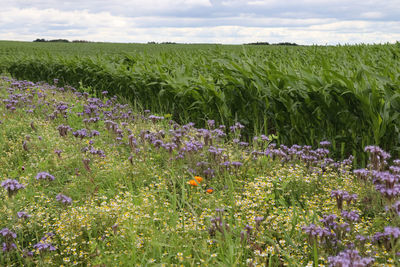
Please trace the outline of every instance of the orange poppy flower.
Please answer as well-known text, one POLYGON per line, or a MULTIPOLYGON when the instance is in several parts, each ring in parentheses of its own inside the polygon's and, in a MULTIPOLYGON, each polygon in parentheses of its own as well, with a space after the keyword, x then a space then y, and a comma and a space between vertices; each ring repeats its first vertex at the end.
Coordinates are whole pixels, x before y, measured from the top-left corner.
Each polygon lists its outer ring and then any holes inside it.
POLYGON ((215 190, 213 188, 209 188, 205 191, 210 194, 215 190))
POLYGON ((203 181, 203 178, 199 176, 196 176, 194 177, 197 182, 200 183, 203 181))
POLYGON ((192 186, 198 186, 198 182, 197 184, 196 180, 190 180, 188 183, 192 186))

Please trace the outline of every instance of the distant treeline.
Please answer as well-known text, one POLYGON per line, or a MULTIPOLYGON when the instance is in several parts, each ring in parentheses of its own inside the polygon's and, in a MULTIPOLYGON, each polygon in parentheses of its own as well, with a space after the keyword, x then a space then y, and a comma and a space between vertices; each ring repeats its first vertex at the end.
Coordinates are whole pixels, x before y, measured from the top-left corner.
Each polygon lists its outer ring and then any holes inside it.
POLYGON ((178 44, 175 42, 163 42, 159 43, 154 41, 151 41, 146 44, 178 44))
POLYGON ((248 43, 244 45, 274 45, 289 46, 298 46, 298 44, 294 43, 287 42, 283 42, 271 44, 268 42, 257 42, 253 43, 248 43))
MULTIPOLYGON (((70 41, 66 39, 51 39, 53 40, 39 39, 39 38, 33 41, 34 42, 56 42, 65 43, 69 43, 70 41)), ((91 41, 83 40, 74 40, 70 42, 74 43, 91 43, 91 41)))

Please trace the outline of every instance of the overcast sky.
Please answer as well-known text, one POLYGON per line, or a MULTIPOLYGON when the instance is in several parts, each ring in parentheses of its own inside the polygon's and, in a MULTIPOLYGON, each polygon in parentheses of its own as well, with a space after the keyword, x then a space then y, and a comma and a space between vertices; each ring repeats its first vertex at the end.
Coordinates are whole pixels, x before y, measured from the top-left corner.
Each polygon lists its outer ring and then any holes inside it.
POLYGON ((400 0, 242 0, 145 0, 32 0, 27 1, 17 0, 0 0, 0 40, 16 40, 31 41, 37 38, 53 39, 60 38, 72 40, 79 39, 110 42, 136 42, 145 43, 151 41, 161 42, 166 41, 188 43, 217 43, 236 44, 261 41, 273 43, 280 42, 295 42, 301 44, 331 44, 380 43, 400 41, 400 0))

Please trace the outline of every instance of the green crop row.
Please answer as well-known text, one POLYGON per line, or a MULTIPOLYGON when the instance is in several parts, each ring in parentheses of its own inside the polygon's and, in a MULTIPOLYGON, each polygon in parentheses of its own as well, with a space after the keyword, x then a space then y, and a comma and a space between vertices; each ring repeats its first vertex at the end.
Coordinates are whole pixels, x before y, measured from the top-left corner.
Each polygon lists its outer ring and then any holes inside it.
POLYGON ((351 153, 356 155, 359 162, 365 162, 364 153, 359 149, 371 144, 378 145, 399 157, 400 149, 400 44, 344 46, 334 47, 275 47, 186 45, 82 44, 52 44, 0 43, 0 70, 7 72, 16 78, 50 82, 58 78, 60 84, 89 87, 98 93, 105 90, 124 97, 156 112, 171 113, 176 120, 194 121, 199 125, 204 124, 207 118, 229 125, 238 120, 245 125, 249 137, 256 133, 278 134, 279 142, 287 144, 314 144, 325 139, 333 142, 333 152, 338 157, 345 157, 351 153))

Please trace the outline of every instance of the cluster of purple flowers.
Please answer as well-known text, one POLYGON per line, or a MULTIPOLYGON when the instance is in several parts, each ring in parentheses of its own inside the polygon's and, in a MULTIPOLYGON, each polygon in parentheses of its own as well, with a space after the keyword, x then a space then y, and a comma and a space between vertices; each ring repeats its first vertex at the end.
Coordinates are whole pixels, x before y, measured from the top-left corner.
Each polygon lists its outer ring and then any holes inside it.
POLYGON ((357 200, 358 197, 357 194, 350 194, 346 191, 342 190, 333 190, 331 193, 331 198, 335 198, 337 202, 337 206, 339 210, 342 210, 344 201, 349 205, 353 202, 357 200))
POLYGON ((72 133, 75 137, 80 138, 82 140, 84 138, 89 136, 88 131, 85 129, 80 129, 82 130, 78 130, 72 133))
POLYGON ((36 175, 36 179, 39 180, 47 180, 52 181, 56 178, 55 177, 47 172, 40 172, 36 175))
POLYGON ((12 250, 17 248, 15 242, 14 244, 14 239, 16 239, 17 235, 13 232, 7 228, 4 228, 0 230, 0 234, 3 238, 2 248, 3 252, 8 252, 12 250))
POLYGON ((60 195, 59 193, 56 197, 56 200, 66 205, 70 205, 72 203, 72 199, 69 197, 60 193, 60 195))
POLYGON ((67 136, 69 130, 70 131, 73 129, 69 126, 67 126, 62 124, 58 126, 57 129, 59 132, 60 136, 65 137, 63 136, 67 136))
POLYGON ((372 171, 373 182, 375 185, 375 189, 382 194, 385 198, 389 199, 393 199, 399 196, 400 194, 400 185, 399 181, 400 179, 400 175, 394 174, 387 171, 372 171))
POLYGON ((17 193, 19 190, 25 188, 25 186, 21 184, 16 180, 14 179, 7 179, 1 183, 1 185, 7 192, 10 197, 17 193))
POLYGON ((337 256, 332 256, 328 258, 329 266, 334 267, 350 267, 354 266, 361 267, 365 267, 372 266, 374 262, 374 259, 370 257, 364 257, 364 258, 360 256, 358 251, 349 249, 339 253, 337 256))
POLYGON ((369 161, 370 163, 370 168, 372 168, 374 170, 382 170, 387 164, 387 159, 391 158, 390 157, 390 154, 384 151, 384 150, 377 146, 366 146, 364 150, 364 151, 369 153, 370 155, 369 161))

